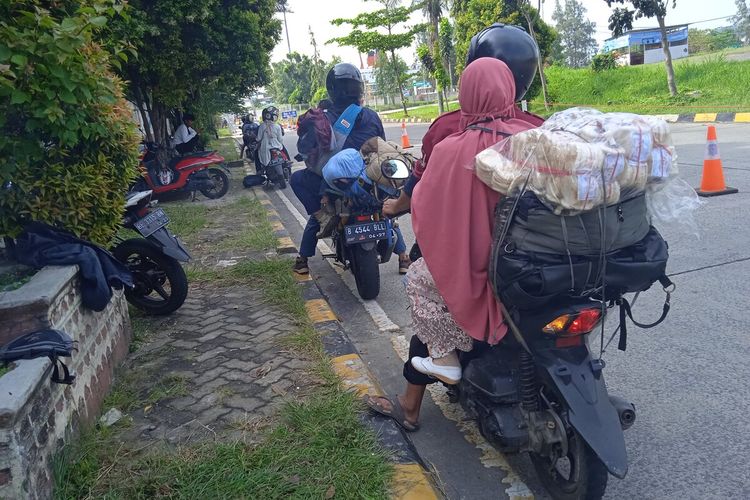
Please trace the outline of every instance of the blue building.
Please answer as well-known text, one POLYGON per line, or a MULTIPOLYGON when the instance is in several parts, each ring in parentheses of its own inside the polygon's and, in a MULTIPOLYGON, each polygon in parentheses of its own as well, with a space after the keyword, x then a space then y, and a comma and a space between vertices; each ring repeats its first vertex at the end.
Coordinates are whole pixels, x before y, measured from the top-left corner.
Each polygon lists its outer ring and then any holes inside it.
MULTIPOLYGON (((616 53, 619 64, 624 65, 635 65, 662 62, 665 58, 661 42, 661 32, 658 28, 630 30, 619 37, 609 39, 604 42, 602 53, 616 53)), ((672 58, 676 59, 688 56, 688 25, 667 26, 667 38, 672 58)))

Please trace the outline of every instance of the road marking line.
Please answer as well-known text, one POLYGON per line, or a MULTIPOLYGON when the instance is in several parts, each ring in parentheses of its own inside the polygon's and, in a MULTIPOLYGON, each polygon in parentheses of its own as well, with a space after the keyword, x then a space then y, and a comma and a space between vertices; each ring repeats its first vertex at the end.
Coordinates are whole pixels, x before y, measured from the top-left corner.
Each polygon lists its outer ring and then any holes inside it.
MULTIPOLYGON (((360 298, 356 289, 356 286, 344 280, 348 287, 370 316, 380 331, 391 332, 400 331, 400 327, 389 318, 377 301, 365 301, 360 298)), ((302 227, 306 225, 307 221, 292 202, 286 196, 282 191, 276 191, 282 202, 302 227)), ((321 253, 328 254, 334 253, 328 244, 319 239, 317 247, 321 253)), ((336 273, 343 276, 345 271, 339 266, 334 264, 333 260, 327 260, 336 273)))
POLYGON ((313 323, 318 323, 332 321, 336 321, 338 319, 328 304, 324 299, 312 299, 305 302, 305 306, 308 316, 313 323))

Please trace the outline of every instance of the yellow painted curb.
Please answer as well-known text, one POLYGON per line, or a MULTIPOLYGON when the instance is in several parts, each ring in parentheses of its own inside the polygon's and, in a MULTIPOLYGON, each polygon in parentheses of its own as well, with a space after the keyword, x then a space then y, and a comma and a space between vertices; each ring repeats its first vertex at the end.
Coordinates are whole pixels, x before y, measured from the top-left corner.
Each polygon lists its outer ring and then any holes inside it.
POLYGON ((284 225, 279 221, 275 221, 271 223, 272 229, 275 231, 284 231, 285 229, 284 225))
POLYGON ((313 323, 318 323, 337 320, 337 318, 328 304, 324 299, 313 299, 305 302, 305 307, 309 317, 313 323))
POLYGON ((295 246, 293 242, 290 237, 286 236, 278 238, 278 248, 282 249, 287 248, 295 248, 295 246))
POLYGON ((736 112, 734 121, 736 122, 745 123, 750 123, 750 113, 737 113, 736 112))
POLYGON ((422 466, 418 464, 396 464, 394 467, 394 475, 392 483, 392 498, 396 500, 436 500, 439 498, 431 484, 422 466))
POLYGON ((312 281, 312 278, 309 273, 307 274, 303 274, 293 273, 293 276, 295 280, 299 283, 305 282, 312 281))
POLYGON ((717 113, 697 113, 694 118, 694 122, 715 122, 717 117, 717 113))
POLYGON ((342 382, 347 389, 354 389, 359 396, 369 395, 378 396, 384 395, 383 391, 375 381, 364 363, 358 354, 349 354, 332 358, 333 369, 342 380, 342 382))
POLYGON ((267 214, 268 216, 272 216, 279 217, 279 215, 275 209, 267 209, 267 214))
POLYGON ((261 204, 267 206, 271 206, 272 204, 271 200, 267 198, 263 198, 265 199, 261 199, 260 202, 261 204))

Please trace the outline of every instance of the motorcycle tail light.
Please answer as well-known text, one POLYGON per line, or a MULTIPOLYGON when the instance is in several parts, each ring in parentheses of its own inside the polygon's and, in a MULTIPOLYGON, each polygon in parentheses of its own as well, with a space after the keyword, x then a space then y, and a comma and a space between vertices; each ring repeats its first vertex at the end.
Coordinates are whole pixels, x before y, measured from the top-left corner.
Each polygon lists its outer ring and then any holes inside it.
POLYGON ((356 219, 359 222, 368 222, 372 220, 372 217, 370 216, 357 216, 356 219))
POLYGON ((568 337, 584 335, 591 332, 601 320, 601 310, 597 309, 586 309, 575 314, 569 315, 562 315, 546 325, 543 329, 544 333, 568 337))

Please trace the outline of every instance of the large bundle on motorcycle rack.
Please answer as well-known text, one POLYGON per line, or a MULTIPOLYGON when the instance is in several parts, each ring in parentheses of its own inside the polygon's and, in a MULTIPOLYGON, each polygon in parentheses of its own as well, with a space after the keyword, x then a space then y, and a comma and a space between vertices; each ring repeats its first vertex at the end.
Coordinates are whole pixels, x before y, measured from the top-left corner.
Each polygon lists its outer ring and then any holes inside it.
POLYGON ((665 275, 668 253, 667 244, 656 229, 650 226, 643 195, 592 211, 572 216, 556 216, 540 202, 532 192, 528 191, 522 194, 503 198, 497 206, 489 277, 497 297, 509 308, 520 310, 535 309, 555 301, 585 297, 597 299, 616 299, 626 293, 644 291, 665 275))

